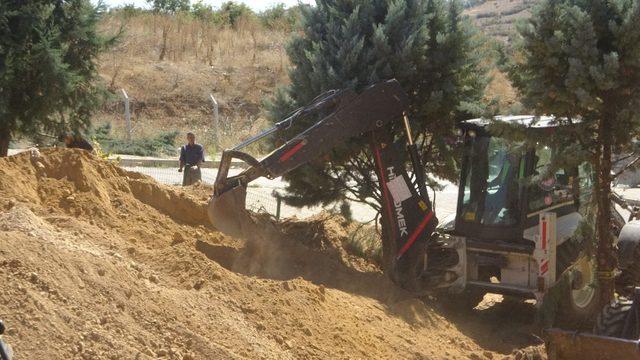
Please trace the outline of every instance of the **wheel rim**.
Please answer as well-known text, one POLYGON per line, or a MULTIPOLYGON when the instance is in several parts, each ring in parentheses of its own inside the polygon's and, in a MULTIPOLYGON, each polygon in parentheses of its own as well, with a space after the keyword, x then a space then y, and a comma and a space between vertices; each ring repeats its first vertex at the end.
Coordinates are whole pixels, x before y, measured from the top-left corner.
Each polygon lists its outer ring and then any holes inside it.
POLYGON ((594 285, 595 281, 595 275, 592 264, 586 260, 582 260, 576 267, 576 270, 580 272, 583 278, 582 287, 571 291, 572 302, 573 302, 575 306, 582 309, 588 307, 592 302, 596 294, 596 289, 594 285))

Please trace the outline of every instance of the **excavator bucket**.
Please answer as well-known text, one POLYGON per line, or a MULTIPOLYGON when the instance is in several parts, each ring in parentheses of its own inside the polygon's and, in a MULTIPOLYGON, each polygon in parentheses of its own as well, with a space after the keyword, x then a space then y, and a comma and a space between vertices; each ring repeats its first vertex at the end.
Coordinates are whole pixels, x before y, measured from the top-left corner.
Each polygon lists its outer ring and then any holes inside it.
POLYGON ((640 341, 596 335, 587 333, 578 333, 574 331, 570 331, 553 328, 545 330, 547 351, 549 360, 565 360, 574 359, 587 360, 591 359, 596 360, 640 359, 640 341))
POLYGON ((220 231, 228 235, 239 238, 246 238, 250 235, 254 225, 253 219, 245 208, 246 198, 246 187, 240 185, 218 196, 214 195, 209 202, 208 215, 212 225, 220 231))

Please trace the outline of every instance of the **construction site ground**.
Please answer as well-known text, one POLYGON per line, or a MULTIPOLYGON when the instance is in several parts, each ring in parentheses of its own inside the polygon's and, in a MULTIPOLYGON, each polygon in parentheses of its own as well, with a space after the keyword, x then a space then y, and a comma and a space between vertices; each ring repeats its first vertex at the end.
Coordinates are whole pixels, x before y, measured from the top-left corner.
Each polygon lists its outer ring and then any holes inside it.
POLYGON ((543 343, 536 335, 533 304, 489 294, 471 314, 446 310, 435 297, 415 298, 398 289, 388 281, 377 266, 350 253, 343 245, 356 226, 325 212, 303 220, 291 219, 276 223, 263 217, 261 240, 248 243, 219 234, 207 224, 206 204, 210 189, 201 187, 181 188, 158 184, 153 178, 125 170, 80 150, 50 149, 37 154, 26 152, 0 160, 0 315, 9 329, 3 338, 13 347, 16 359, 120 359, 333 358, 356 359, 383 358, 464 359, 542 358, 543 343))

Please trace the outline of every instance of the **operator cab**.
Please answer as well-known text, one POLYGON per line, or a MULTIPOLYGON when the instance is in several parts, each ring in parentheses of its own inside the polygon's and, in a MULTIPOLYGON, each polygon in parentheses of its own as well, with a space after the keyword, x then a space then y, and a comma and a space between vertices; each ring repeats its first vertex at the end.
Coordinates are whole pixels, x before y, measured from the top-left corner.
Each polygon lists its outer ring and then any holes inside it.
MULTIPOLYGON (((545 178, 547 168, 555 155, 553 149, 545 145, 527 146, 523 143, 491 135, 488 130, 489 121, 485 119, 473 119, 462 122, 460 126, 463 145, 463 154, 456 219, 453 233, 476 242, 485 242, 519 244, 525 251, 533 249, 533 228, 538 224, 538 215, 544 211, 554 211, 559 218, 571 214, 577 215, 580 205, 581 192, 585 196, 591 185, 588 165, 561 168, 545 178)), ((527 131, 549 133, 555 131, 560 124, 552 117, 516 116, 498 116, 494 121, 523 126, 527 131)), ((574 228, 564 230, 569 236, 576 228, 574 228)), ((577 224, 576 219, 572 219, 571 224, 577 224)))
POLYGON ((571 281, 571 286, 560 287, 554 298, 563 303, 568 319, 589 319, 597 303, 595 266, 589 253, 593 239, 588 220, 593 219, 594 209, 591 201, 592 173, 589 162, 580 163, 566 147, 560 148, 545 140, 549 135, 563 131, 569 142, 573 139, 571 125, 552 117, 518 116, 500 116, 491 120, 475 119, 464 121, 460 126, 462 158, 456 217, 451 228, 441 228, 443 242, 456 251, 458 261, 456 266, 451 268, 455 275, 447 287, 452 302, 461 301, 474 308, 487 292, 536 299, 537 306, 541 306, 548 291, 563 277, 571 281), (510 125, 518 126, 524 134, 519 141, 501 134, 509 132, 510 125))

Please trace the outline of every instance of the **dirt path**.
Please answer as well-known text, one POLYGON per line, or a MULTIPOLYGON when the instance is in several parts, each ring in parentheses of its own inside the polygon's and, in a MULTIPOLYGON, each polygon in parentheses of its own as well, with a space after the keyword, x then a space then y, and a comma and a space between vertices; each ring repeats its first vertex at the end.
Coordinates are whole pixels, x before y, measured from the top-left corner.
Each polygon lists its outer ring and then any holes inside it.
POLYGON ((221 234, 207 226, 204 194, 160 185, 148 177, 130 173, 80 151, 48 149, 39 157, 22 154, 0 160, 0 316, 10 328, 5 339, 13 346, 17 359, 68 358, 103 359, 144 358, 198 359, 233 358, 367 358, 486 359, 502 358, 516 350, 539 342, 529 335, 527 304, 520 320, 514 319, 512 309, 500 303, 485 310, 474 310, 474 316, 443 313, 435 302, 416 300, 393 287, 376 267, 346 252, 342 245, 350 226, 325 215, 303 221, 288 221, 277 228, 283 236, 251 247, 221 234))

